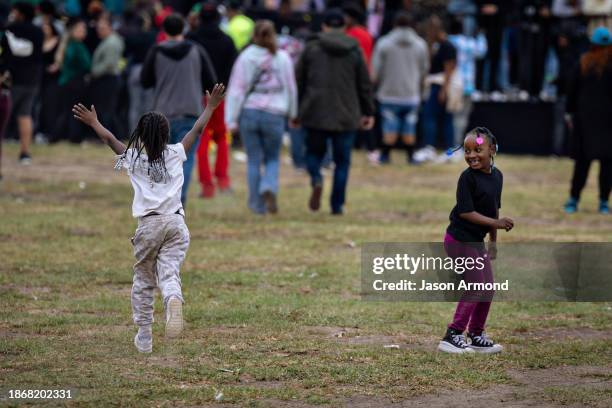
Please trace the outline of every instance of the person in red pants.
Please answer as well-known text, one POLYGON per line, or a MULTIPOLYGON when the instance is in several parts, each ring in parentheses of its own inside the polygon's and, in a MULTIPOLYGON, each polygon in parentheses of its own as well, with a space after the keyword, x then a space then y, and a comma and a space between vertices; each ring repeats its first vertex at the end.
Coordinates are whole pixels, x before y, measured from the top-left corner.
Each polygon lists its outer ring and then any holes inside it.
POLYGON ((230 189, 230 180, 228 171, 229 165, 229 150, 227 136, 227 131, 224 120, 224 102, 222 102, 219 107, 215 110, 207 126, 203 131, 201 141, 197 151, 199 176, 202 187, 201 197, 206 198, 210 198, 214 197, 215 191, 215 186, 209 163, 208 151, 211 139, 217 145, 214 175, 217 180, 217 186, 221 192, 228 192, 230 189))
MULTIPOLYGON (((232 67, 237 56, 237 52, 232 39, 219 28, 221 16, 218 10, 218 4, 216 0, 206 0, 201 3, 199 18, 199 24, 195 30, 187 34, 187 38, 202 46, 211 56, 216 56, 211 61, 220 83, 228 84, 232 67)), ((215 193, 215 187, 208 160, 208 150, 211 140, 217 144, 217 153, 214 174, 217 180, 217 186, 220 191, 230 191, 230 181, 228 173, 229 161, 229 152, 227 131, 224 121, 224 101, 220 106, 216 109, 203 134, 198 150, 198 163, 200 179, 202 186, 202 198, 212 198, 215 193)))

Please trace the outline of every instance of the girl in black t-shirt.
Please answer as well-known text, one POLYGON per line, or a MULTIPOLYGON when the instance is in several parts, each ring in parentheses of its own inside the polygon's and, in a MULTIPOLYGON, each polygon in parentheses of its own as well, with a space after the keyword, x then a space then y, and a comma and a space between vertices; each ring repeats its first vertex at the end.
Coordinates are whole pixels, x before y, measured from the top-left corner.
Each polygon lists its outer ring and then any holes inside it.
MULTIPOLYGON (((450 215, 450 224, 447 229, 444 241, 445 250, 450 257, 455 258, 461 257, 474 259, 481 258, 483 267, 479 269, 475 266, 464 273, 462 278, 467 282, 494 283, 490 261, 496 257, 496 241, 497 229, 504 229, 508 232, 515 225, 510 218, 499 218, 503 177, 501 171, 494 166, 494 157, 497 151, 497 140, 487 128, 478 127, 468 132, 463 144, 465 159, 469 167, 461 174, 458 183, 456 196, 457 202, 450 215), (484 246, 484 238, 488 233, 490 238, 488 252, 484 246)), ((438 350, 450 353, 496 353, 502 350, 501 346, 488 339, 483 331, 490 307, 493 291, 465 291, 457 306, 453 321, 449 325, 445 336, 439 344, 438 350), (468 344, 463 334, 466 329, 471 342, 468 344)))

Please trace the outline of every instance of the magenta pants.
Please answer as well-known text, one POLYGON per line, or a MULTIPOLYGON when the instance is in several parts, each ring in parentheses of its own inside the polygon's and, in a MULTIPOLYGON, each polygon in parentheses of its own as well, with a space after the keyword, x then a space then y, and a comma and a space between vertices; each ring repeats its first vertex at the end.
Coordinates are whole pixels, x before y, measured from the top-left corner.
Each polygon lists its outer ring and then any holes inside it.
MULTIPOLYGON (((471 291, 465 291, 457 305, 453 320, 448 327, 463 332, 467 329, 469 333, 480 335, 484 329, 487 318, 491 305, 491 301, 494 291, 477 292, 471 291)), ((493 275, 491 265, 488 256, 485 259, 486 252, 484 245, 480 248, 458 241, 447 232, 444 238, 444 244, 445 250, 449 257, 453 258, 462 257, 469 257, 473 258, 484 257, 484 266, 481 270, 474 268, 465 271, 462 278, 467 282, 488 282, 493 283, 493 275)))

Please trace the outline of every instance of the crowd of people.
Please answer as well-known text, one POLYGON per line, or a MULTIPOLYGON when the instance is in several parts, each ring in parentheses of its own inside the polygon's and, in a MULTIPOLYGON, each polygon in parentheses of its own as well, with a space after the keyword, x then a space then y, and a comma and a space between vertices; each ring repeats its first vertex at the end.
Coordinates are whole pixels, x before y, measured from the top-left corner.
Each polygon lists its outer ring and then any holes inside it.
MULTIPOLYGON (((172 144, 183 137, 207 104, 202 92, 217 82, 228 85, 228 99, 215 111, 200 144, 187 153, 182 199, 185 203, 191 174, 197 158, 202 197, 211 198, 218 192, 232 191, 228 170, 231 142, 241 141, 247 157, 249 208, 256 214, 278 211, 277 199, 280 152, 284 135, 289 133, 294 167, 310 174, 312 191, 308 207, 319 210, 323 186, 321 168, 335 164, 330 202, 332 214, 342 214, 353 147, 365 147, 371 165, 390 163, 393 148, 401 147, 409 164, 461 160, 461 152, 449 154, 463 139, 474 101, 538 100, 553 97, 577 119, 583 106, 596 89, 578 88, 587 66, 606 73, 610 64, 606 25, 611 25, 612 2, 567 0, 333 1, 252 1, 230 0, 225 2, 185 0, 87 1, 41 1, 34 6, 32 2, 0 3, 0 22, 3 30, 0 60, 0 138, 9 129, 20 138, 20 163, 29 165, 31 140, 82 142, 92 132, 72 118, 71 107, 78 102, 95 106, 102 123, 117 135, 130 136, 143 113, 153 109, 169 117, 172 144), (593 47, 602 49, 596 63, 580 63, 582 54, 593 47), (213 171, 208 160, 211 141, 216 145, 216 159, 213 171)), ((602 160, 600 199, 607 202, 611 160, 597 142, 578 158, 567 212, 575 211, 591 160, 602 160)), ((598 122, 568 123, 567 129, 580 136, 580 127, 598 122)), ((600 111, 605 112, 611 102, 602 96, 600 111)), ((572 146, 572 154, 586 150, 572 146)))
MULTIPOLYGON (((490 129, 478 126, 465 134, 472 101, 487 98, 505 100, 501 50, 511 57, 507 77, 528 98, 541 96, 549 50, 556 49, 556 59, 564 61, 557 77, 560 103, 567 103, 567 125, 573 134, 571 151, 575 164, 570 197, 565 206, 566 213, 575 212, 593 160, 600 160, 600 213, 607 214, 612 175, 612 37, 605 25, 598 26, 580 36, 580 6, 593 5, 587 1, 449 1, 444 17, 435 12, 424 16, 412 1, 386 2, 387 8, 365 11, 379 2, 307 3, 323 9, 317 23, 291 22, 287 15, 288 2, 281 1, 275 20, 245 16, 242 2, 233 0, 222 6, 214 2, 140 0, 127 11, 120 0, 103 4, 96 0, 63 3, 68 18, 59 19, 53 2, 43 1, 36 7, 21 1, 11 6, 0 43, 0 137, 13 116, 21 140, 20 161, 29 165, 32 134, 36 131, 52 141, 65 138, 78 143, 91 131, 118 156, 116 169, 127 169, 134 192, 132 214, 139 224, 132 240, 136 261, 131 295, 134 324, 139 328, 133 342, 138 352, 151 353, 154 293, 159 287, 163 299, 167 337, 179 337, 184 327, 180 270, 191 238, 184 218, 188 189, 197 155, 204 199, 230 189, 228 134, 239 137, 246 152, 248 207, 254 214, 278 213, 280 154, 284 134, 290 130, 294 166, 304 168, 310 176, 311 192, 308 205, 312 211, 320 210, 323 191, 322 165, 334 161, 330 205, 332 215, 343 215, 353 147, 358 140, 366 146, 371 164, 389 163, 391 149, 401 142, 410 163, 464 159, 467 165, 457 182, 456 199, 444 237, 444 247, 450 258, 487 258, 483 268, 465 275, 466 282, 494 283, 490 260, 496 257, 497 230, 512 231, 514 220, 500 216, 504 175, 495 163, 500 144, 490 129), (210 141, 217 145, 214 179, 208 161, 210 141), (513 10, 520 15, 518 33, 504 24, 512 22, 513 10), (373 129, 379 123, 380 139, 373 129), (439 145, 448 151, 437 155, 439 145), (554 37, 558 48, 547 42, 554 37), (125 88, 130 98, 121 98, 125 88)), ((464 293, 437 349, 449 353, 499 353, 504 348, 487 336, 485 330, 493 293, 464 293)), ((274 0, 262 6, 274 9, 274 0)))

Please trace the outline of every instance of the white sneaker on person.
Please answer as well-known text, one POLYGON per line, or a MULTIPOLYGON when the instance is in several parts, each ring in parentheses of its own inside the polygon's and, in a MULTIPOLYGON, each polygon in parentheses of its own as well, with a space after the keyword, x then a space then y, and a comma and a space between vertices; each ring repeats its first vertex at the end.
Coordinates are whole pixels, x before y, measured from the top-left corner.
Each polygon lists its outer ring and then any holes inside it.
POLYGON ((140 353, 152 353, 152 335, 151 326, 144 326, 140 327, 138 332, 134 338, 134 344, 137 349, 140 353))
POLYGON ((413 158, 416 163, 422 163, 435 160, 437 158, 437 154, 436 151, 434 147, 430 145, 428 145, 418 150, 414 153, 413 158))
POLYGON ((464 336, 462 332, 451 328, 448 328, 445 336, 440 342, 437 349, 442 352, 453 354, 472 354, 476 351, 470 348, 469 348, 464 336))
POLYGON ((483 332, 479 335, 476 335, 469 333, 468 336, 471 342, 468 347, 472 349, 477 353, 489 354, 500 353, 504 348, 500 345, 495 343, 486 336, 485 332, 483 332))
POLYGON ((373 166, 377 166, 380 165, 380 153, 378 150, 374 150, 367 153, 367 157, 369 164, 373 166))
POLYGON ((182 307, 182 301, 176 297, 172 297, 167 301, 166 312, 166 325, 165 334, 167 338, 173 338, 178 336, 182 332, 184 324, 183 322, 182 307))

